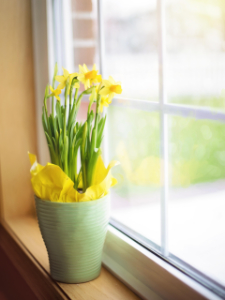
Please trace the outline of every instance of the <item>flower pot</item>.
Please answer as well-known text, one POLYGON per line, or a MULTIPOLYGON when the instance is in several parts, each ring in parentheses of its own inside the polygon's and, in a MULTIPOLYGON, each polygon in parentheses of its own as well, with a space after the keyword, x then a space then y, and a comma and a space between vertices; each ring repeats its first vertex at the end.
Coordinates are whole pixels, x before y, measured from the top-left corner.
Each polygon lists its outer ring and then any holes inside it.
POLYGON ((99 276, 101 268, 101 257, 109 219, 109 214, 110 206, 109 197, 107 196, 96 200, 85 202, 75 202, 71 203, 55 202, 44 200, 35 197, 36 207, 40 230, 47 249, 50 265, 50 271, 52 278, 58 281, 66 283, 79 283, 89 281, 99 276))

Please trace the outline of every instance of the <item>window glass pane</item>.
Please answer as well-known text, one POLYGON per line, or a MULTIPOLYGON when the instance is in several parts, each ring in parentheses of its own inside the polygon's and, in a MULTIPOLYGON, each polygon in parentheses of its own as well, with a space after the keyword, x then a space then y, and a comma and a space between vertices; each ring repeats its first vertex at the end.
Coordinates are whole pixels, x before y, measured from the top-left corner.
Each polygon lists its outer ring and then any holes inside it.
POLYGON ((191 118, 186 118, 175 116, 169 116, 170 143, 169 144, 169 165, 170 171, 169 176, 170 180, 169 199, 169 251, 189 264, 220 282, 225 284, 225 206, 225 124, 218 122, 207 120, 198 120, 191 118))
POLYGON ((121 1, 116 0, 103 1, 104 31, 105 56, 104 61, 104 68, 106 76, 111 75, 122 82, 123 92, 122 96, 127 98, 151 100, 152 101, 158 101, 158 66, 157 47, 158 43, 157 30, 156 0, 151 1, 147 0, 134 1, 126 0, 121 1))
MULTIPOLYGON (((107 109, 107 124, 106 128, 104 154, 109 160, 116 159, 122 163, 112 171, 119 183, 111 189, 112 209, 112 218, 160 246, 160 201, 159 182, 160 178, 159 135, 159 114, 142 111, 129 108, 129 101, 125 100, 124 106, 118 107, 110 105, 107 109)), ((122 1, 110 1, 102 1, 103 11, 104 52, 103 59, 104 79, 111 75, 117 81, 121 81, 123 90, 122 97, 158 101, 158 85, 157 26, 156 1, 142 0, 138 2, 122 1)), ((92 67, 93 63, 99 63, 98 26, 97 1, 86 1, 72 0, 73 39, 75 71, 79 64, 86 63, 88 67, 92 67)), ((82 103, 78 118, 84 119, 87 108, 87 103, 82 103)))
POLYGON ((115 159, 122 163, 113 170, 113 175, 117 178, 118 183, 115 187, 111 189, 112 209, 112 217, 124 225, 125 225, 157 244, 160 245, 160 182, 159 131, 159 114, 154 112, 149 112, 133 109, 128 106, 124 107, 110 106, 108 113, 108 143, 109 159, 115 159))
POLYGON ((94 1, 88 0, 83 1, 77 0, 71 0, 72 18, 73 47, 74 59, 74 70, 78 71, 78 65, 81 64, 81 65, 86 64, 88 68, 92 69, 93 64, 96 63, 99 69, 98 37, 97 29, 98 29, 97 22, 98 24, 97 17, 97 1, 95 0, 94 1))
POLYGON ((166 38, 167 50, 167 82, 168 102, 190 105, 196 105, 212 107, 215 109, 225 110, 225 94, 221 92, 225 87, 225 1, 221 0, 170 0, 166 2, 166 28, 167 34, 166 38))

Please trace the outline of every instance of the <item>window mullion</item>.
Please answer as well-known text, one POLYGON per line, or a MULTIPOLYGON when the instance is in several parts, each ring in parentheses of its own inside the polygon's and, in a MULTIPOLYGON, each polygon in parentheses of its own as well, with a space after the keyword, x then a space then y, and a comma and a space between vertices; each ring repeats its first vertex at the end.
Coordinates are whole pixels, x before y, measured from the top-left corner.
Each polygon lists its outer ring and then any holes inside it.
MULTIPOLYGON (((103 79, 105 75, 104 68, 105 49, 104 46, 104 31, 103 12, 103 2, 102 0, 98 0, 97 2, 98 18, 98 42, 99 62, 99 70, 102 76, 103 79)), ((109 142, 109 129, 108 118, 106 119, 105 128, 105 135, 103 141, 103 155, 105 164, 108 164, 109 162, 109 146, 108 148, 109 142)), ((106 113, 106 109, 104 106, 104 116, 106 113)))
POLYGON ((164 112, 164 105, 166 102, 166 89, 165 66, 166 47, 165 42, 165 0, 158 0, 158 18, 159 40, 159 92, 160 114, 160 126, 161 124, 160 136, 161 148, 160 146, 161 154, 161 243, 162 251, 163 255, 168 256, 168 180, 168 129, 167 122, 168 124, 167 116, 164 112))
POLYGON ((54 33, 54 46, 55 56, 55 60, 58 64, 58 67, 60 71, 64 65, 64 55, 63 42, 62 23, 62 11, 61 7, 62 3, 58 0, 54 0, 53 3, 53 9, 54 13, 53 13, 54 33))
POLYGON ((190 117, 197 119, 204 119, 218 121, 225 123, 225 112, 221 110, 215 110, 209 107, 202 107, 187 105, 183 105, 171 103, 165 103, 162 105, 157 102, 153 102, 146 100, 136 99, 132 99, 121 97, 119 98, 114 98, 112 105, 123 107, 127 107, 145 111, 159 111, 157 112, 163 111, 165 114, 186 117, 190 117))
POLYGON ((105 73, 104 75, 104 36, 103 31, 104 33, 103 16, 103 2, 102 0, 98 0, 97 2, 98 16, 98 43, 99 61, 99 68, 100 72, 104 78, 105 73))

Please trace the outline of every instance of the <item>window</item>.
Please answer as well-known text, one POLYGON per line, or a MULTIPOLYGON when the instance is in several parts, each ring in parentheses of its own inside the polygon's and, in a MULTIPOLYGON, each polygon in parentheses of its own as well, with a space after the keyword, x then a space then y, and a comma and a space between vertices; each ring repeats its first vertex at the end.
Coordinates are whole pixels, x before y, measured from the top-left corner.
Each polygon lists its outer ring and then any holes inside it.
MULTIPOLYGON (((80 64, 85 63, 90 66, 96 61, 104 77, 111 75, 123 83, 123 96, 114 100, 108 111, 107 131, 105 137, 104 152, 106 161, 117 158, 122 164, 113 172, 119 183, 112 193, 112 212, 111 225, 120 231, 111 228, 109 236, 117 242, 131 246, 134 240, 148 250, 141 250, 136 246, 139 252, 146 256, 154 254, 164 261, 186 274, 219 296, 225 297, 225 263, 223 254, 225 250, 225 123, 224 99, 225 95, 221 94, 225 81, 225 34, 224 30, 225 14, 225 7, 222 1, 178 0, 102 1, 90 0, 82 1, 74 0, 62 2, 54 0, 53 5, 53 27, 55 31, 55 56, 60 65, 75 69, 80 64), (124 237, 123 233, 131 239, 124 237)), ((141 294, 148 298, 151 285, 138 273, 139 282, 132 279, 134 268, 131 274, 125 274, 125 268, 121 271, 124 261, 115 256, 107 246, 108 242, 114 250, 111 240, 107 240, 104 260, 114 272, 124 272, 120 277, 131 279, 130 284, 141 294), (114 261, 118 262, 117 267, 112 266, 114 261)), ((82 107, 84 112, 88 103, 84 103, 82 107)))

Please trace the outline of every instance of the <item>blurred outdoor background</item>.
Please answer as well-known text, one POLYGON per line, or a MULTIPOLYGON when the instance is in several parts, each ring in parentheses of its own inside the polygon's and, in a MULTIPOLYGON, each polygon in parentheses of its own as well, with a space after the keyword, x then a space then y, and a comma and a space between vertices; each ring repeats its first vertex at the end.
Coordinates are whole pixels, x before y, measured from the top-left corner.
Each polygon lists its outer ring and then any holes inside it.
MULTIPOLYGON (((145 111, 131 108, 129 100, 135 99, 140 101, 145 100, 155 102, 159 102, 159 39, 157 1, 150 0, 128 1, 108 0, 103 2, 103 38, 104 53, 102 58, 104 77, 111 76, 122 83, 123 92, 119 100, 124 106, 110 106, 108 110, 108 121, 106 137, 106 156, 108 160, 116 159, 122 162, 113 172, 119 183, 112 191, 112 217, 116 220, 157 245, 161 245, 160 234, 161 221, 160 216, 160 166, 161 162, 160 151, 160 113, 145 111)), ((180 116, 168 115, 168 140, 169 162, 168 228, 169 251, 224 284, 225 272, 225 261, 224 257, 225 243, 225 123, 218 120, 197 119, 192 115, 186 117, 180 116)), ((165 23, 166 27, 166 57, 164 66, 166 73, 165 84, 168 103, 209 109, 215 112, 225 112, 225 2, 221 0, 167 0, 166 5, 165 23)), ((75 67, 85 62, 91 67, 94 62, 99 63, 98 24, 97 19, 97 4, 95 0, 83 3, 73 0, 73 12, 74 56, 75 67)))

